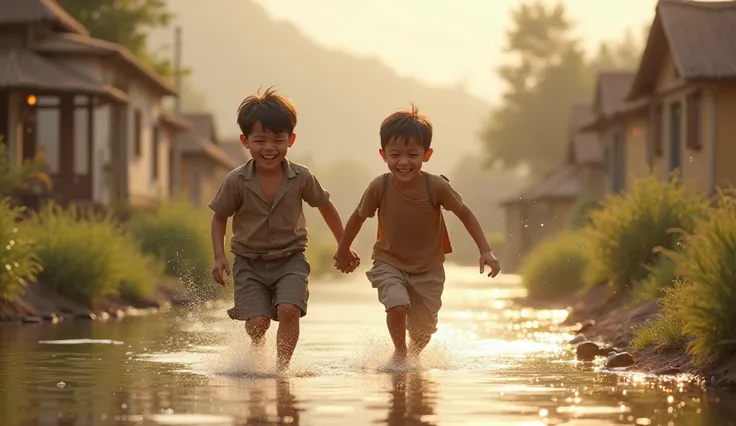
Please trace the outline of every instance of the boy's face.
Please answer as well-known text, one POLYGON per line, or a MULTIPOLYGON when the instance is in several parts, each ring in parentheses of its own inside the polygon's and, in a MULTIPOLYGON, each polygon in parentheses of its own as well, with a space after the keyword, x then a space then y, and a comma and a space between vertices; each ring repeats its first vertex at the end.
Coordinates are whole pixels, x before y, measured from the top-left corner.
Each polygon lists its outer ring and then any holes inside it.
POLYGON ((429 160, 432 154, 432 149, 425 150, 423 145, 417 138, 411 138, 407 141, 403 139, 398 139, 394 138, 387 143, 384 149, 378 150, 381 156, 387 164, 390 171, 399 181, 406 182, 410 181, 418 177, 423 163, 429 160))
POLYGON ((258 169, 264 171, 271 171, 281 167, 281 163, 287 154, 288 148, 292 146, 295 141, 296 136, 293 132, 290 136, 287 132, 275 133, 270 130, 263 128, 261 124, 257 121, 248 136, 241 135, 241 141, 245 148, 249 150, 251 156, 254 160, 258 169))

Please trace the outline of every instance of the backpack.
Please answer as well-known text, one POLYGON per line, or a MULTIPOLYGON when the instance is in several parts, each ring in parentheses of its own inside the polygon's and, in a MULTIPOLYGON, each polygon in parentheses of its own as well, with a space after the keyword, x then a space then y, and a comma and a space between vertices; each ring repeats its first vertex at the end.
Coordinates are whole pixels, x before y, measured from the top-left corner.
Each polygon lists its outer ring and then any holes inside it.
MULTIPOLYGON (((440 212, 440 219, 441 233, 443 253, 446 254, 452 253, 452 247, 445 221, 441 209, 440 212)), ((440 208, 440 207, 433 198, 430 188, 430 182, 425 172, 425 184, 430 203, 434 208, 440 208)), ((386 192, 388 188, 390 173, 385 173, 383 176, 383 190, 381 199, 379 201, 379 206, 383 201, 383 196, 386 192)), ((439 176, 449 183, 449 179, 443 175, 439 176)), ((380 225, 377 232, 378 232, 377 238, 380 238, 380 225)))

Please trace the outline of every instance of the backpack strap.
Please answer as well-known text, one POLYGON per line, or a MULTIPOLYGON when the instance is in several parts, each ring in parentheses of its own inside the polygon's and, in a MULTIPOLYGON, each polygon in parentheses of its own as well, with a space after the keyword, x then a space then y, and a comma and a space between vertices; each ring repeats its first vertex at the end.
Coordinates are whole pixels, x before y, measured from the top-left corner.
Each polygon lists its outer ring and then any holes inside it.
MULTIPOLYGON (((433 207, 438 207, 438 206, 433 198, 430 186, 430 179, 428 178, 428 174, 425 174, 425 183, 428 196, 430 202, 433 207)), ((449 182, 449 180, 446 176, 442 175, 438 175, 446 181, 449 182)))

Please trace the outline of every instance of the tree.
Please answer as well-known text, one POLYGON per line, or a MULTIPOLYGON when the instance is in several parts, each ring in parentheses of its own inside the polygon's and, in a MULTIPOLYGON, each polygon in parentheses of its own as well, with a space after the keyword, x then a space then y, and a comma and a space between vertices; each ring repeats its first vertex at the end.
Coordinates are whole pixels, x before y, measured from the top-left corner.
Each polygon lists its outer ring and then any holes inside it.
POLYGON ((70 14, 87 28, 93 37, 112 42, 125 46, 162 76, 169 78, 173 76, 175 72, 171 59, 160 57, 149 50, 147 32, 151 29, 168 27, 174 15, 169 11, 165 0, 58 0, 60 5, 70 14))
POLYGON ((550 6, 538 1, 523 3, 512 11, 513 26, 507 33, 506 51, 515 60, 499 68, 498 74, 506 82, 507 88, 500 105, 492 111, 489 120, 483 129, 481 135, 488 158, 487 164, 513 168, 520 165, 527 165, 533 174, 540 175, 561 162, 566 154, 571 107, 575 102, 590 102, 597 70, 601 69, 634 68, 638 63, 642 46, 629 31, 624 40, 618 43, 602 44, 597 54, 592 59, 588 58, 572 32, 574 26, 567 17, 562 3, 550 6))

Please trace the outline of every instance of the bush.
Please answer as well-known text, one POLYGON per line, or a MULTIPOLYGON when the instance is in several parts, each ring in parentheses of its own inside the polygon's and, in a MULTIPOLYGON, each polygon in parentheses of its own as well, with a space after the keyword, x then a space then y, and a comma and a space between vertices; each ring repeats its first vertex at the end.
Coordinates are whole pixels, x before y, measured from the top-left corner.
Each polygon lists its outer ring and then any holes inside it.
POLYGON ((222 287, 214 283, 210 273, 213 260, 210 232, 211 216, 205 211, 196 209, 185 199, 177 199, 160 205, 153 213, 139 213, 132 218, 131 232, 141 243, 144 252, 155 256, 163 262, 166 274, 179 280, 195 296, 204 298, 219 297, 225 294, 222 287))
POLYGON ((92 305, 102 297, 121 294, 129 298, 140 299, 148 297, 157 285, 159 269, 151 259, 140 253, 136 244, 129 235, 124 234, 111 216, 96 216, 88 212, 81 212, 73 207, 64 209, 57 205, 49 204, 31 216, 27 225, 37 242, 36 249, 43 271, 39 277, 41 282, 56 292, 67 295, 81 302, 92 305))
POLYGON ((556 298, 571 294, 582 287, 584 275, 589 263, 584 237, 580 233, 569 231, 555 235, 544 241, 534 248, 524 260, 521 266, 521 274, 530 299, 543 300, 556 298))
POLYGON ((42 171, 44 164, 43 155, 39 153, 34 159, 22 165, 16 165, 11 160, 6 146, 0 137, 0 196, 8 195, 18 190, 26 190, 30 189, 39 192, 51 188, 51 180, 49 176, 42 171))
POLYGON ((587 196, 582 196, 577 198, 571 209, 569 221, 571 228, 575 230, 580 229, 590 224, 590 216, 592 212, 600 208, 600 202, 597 200, 587 196))
POLYGON ((716 359, 721 356, 733 354, 736 347, 736 201, 729 197, 723 197, 720 201, 718 207, 710 212, 709 218, 698 221, 695 233, 685 238, 685 250, 680 254, 675 254, 678 265, 677 271, 689 284, 686 288, 678 310, 684 323, 683 328, 686 333, 695 337, 688 347, 698 362, 702 363, 716 359))
POLYGON ((593 211, 590 216, 591 222, 583 231, 591 253, 592 261, 588 282, 594 284, 604 280, 610 280, 611 285, 617 289, 627 289, 634 283, 640 282, 649 276, 649 268, 653 266, 662 255, 653 250, 658 247, 670 250, 677 249, 680 236, 670 230, 679 229, 689 232, 693 230, 696 219, 703 216, 707 208, 705 202, 700 198, 685 192, 675 177, 667 184, 660 183, 651 175, 649 178, 638 181, 627 196, 613 195, 604 200, 600 209, 593 211))
POLYGON ((664 348, 671 348, 676 347, 684 343, 686 339, 686 334, 684 330, 684 323, 679 312, 683 303, 686 302, 687 292, 687 285, 681 281, 677 281, 672 287, 664 289, 664 297, 658 301, 661 308, 661 313, 655 320, 647 320, 645 324, 634 329, 634 337, 631 343, 632 351, 636 352, 653 345, 658 345, 664 348))
POLYGON ((653 265, 647 267, 648 272, 648 276, 634 285, 632 291, 630 305, 634 306, 662 297, 662 291, 672 285, 677 279, 676 269, 677 265, 675 261, 669 256, 659 256, 653 265))
POLYGON ((19 223, 23 210, 23 208, 11 207, 9 198, 2 198, 0 202, 0 267, 2 271, 0 275, 0 299, 13 301, 23 294, 29 281, 34 281, 41 270, 40 264, 31 244, 25 232, 26 226, 19 223))

